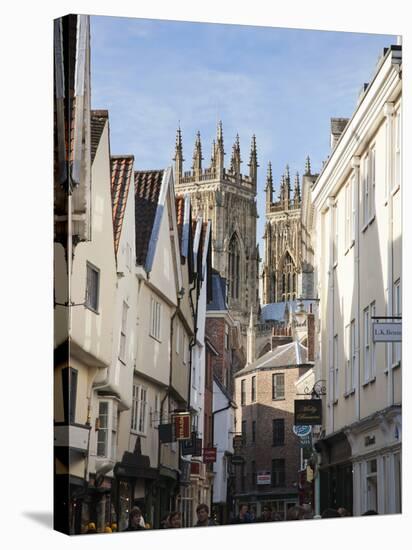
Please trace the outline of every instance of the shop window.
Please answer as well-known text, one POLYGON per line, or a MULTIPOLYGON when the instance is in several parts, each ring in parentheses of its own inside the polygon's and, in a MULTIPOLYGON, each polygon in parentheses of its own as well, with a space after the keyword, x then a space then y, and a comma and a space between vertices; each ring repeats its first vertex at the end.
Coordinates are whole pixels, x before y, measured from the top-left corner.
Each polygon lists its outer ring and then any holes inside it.
POLYGON ((367 487, 367 495, 366 509, 371 510, 378 511, 378 495, 377 472, 377 459, 372 459, 367 462, 367 475, 366 479, 367 487))

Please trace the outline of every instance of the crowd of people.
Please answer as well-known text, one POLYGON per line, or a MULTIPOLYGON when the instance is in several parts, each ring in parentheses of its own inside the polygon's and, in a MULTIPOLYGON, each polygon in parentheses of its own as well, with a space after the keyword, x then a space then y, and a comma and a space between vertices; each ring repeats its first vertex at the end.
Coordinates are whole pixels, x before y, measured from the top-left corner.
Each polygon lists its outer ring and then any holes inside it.
MULTIPOLYGON (((349 517, 351 514, 346 508, 342 507, 325 509, 321 515, 315 515, 310 505, 305 504, 301 505, 295 505, 289 508, 286 515, 286 520, 319 519, 349 517)), ((234 524, 255 523, 280 521, 284 520, 279 513, 272 510, 269 505, 263 505, 261 517, 256 517, 254 510, 249 508, 248 504, 241 504, 239 508, 239 514, 229 523, 234 524)), ((151 524, 145 523, 140 507, 134 506, 130 512, 128 527, 123 531, 134 531, 151 529, 151 524)), ((218 525, 217 521, 209 516, 209 507, 205 504, 199 504, 196 509, 197 519, 195 527, 214 526, 218 525)), ((182 516, 180 512, 176 511, 172 511, 165 516, 161 523, 161 528, 166 529, 182 528, 182 516)), ((106 526, 104 532, 109 533, 118 531, 116 522, 106 526)), ((89 522, 86 533, 90 534, 97 533, 95 522, 89 522)), ((362 514, 364 516, 377 515, 377 511, 369 510, 362 514)))

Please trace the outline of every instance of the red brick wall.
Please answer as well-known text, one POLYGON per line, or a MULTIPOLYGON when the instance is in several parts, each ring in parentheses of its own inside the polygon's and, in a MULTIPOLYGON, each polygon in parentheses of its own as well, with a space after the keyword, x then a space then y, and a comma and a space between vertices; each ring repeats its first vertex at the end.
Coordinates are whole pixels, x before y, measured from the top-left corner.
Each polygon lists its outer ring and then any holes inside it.
MULTIPOLYGON (((300 466, 300 451, 298 441, 292 430, 294 419, 294 401, 296 397, 296 389, 294 383, 300 375, 298 367, 278 368, 253 372, 243 377, 237 377, 235 399, 238 405, 236 431, 240 433, 242 419, 247 421, 247 435, 246 444, 242 449, 242 455, 245 459, 245 469, 247 473, 245 487, 245 492, 257 492, 263 494, 267 492, 296 492, 297 473, 300 466), (285 459, 285 487, 277 489, 272 486, 260 486, 253 484, 251 463, 254 459, 256 466, 256 471, 272 471, 272 459, 285 459), (285 400, 272 400, 272 376, 276 373, 285 373, 285 400), (273 437, 272 420, 281 418, 285 419, 285 444, 281 446, 273 446, 273 437), (251 376, 256 376, 257 394, 256 403, 251 403, 251 376), (246 404, 241 406, 240 388, 241 380, 246 380, 246 404), (252 443, 252 420, 256 420, 256 442, 252 443)), ((240 472, 241 468, 237 468, 238 472, 236 490, 241 493, 240 472)))

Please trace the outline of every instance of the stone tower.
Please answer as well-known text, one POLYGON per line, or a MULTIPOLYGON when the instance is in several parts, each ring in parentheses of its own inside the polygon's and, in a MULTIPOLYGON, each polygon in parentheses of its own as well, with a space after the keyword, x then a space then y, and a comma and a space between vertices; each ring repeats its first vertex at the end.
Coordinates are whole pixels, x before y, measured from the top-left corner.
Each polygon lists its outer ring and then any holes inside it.
POLYGON ((184 172, 181 130, 177 131, 175 151, 175 188, 178 195, 190 194, 193 214, 212 221, 212 266, 226 279, 227 285, 228 306, 234 318, 239 321, 244 328, 248 326, 251 309, 256 313, 258 309, 258 267, 259 255, 256 240, 256 222, 257 218, 256 197, 258 163, 255 136, 252 136, 248 175, 241 174, 241 157, 239 136, 237 135, 232 150, 230 168, 225 168, 224 158, 225 154, 222 123, 218 122, 217 135, 212 145, 210 166, 204 168, 202 164, 203 159, 200 132, 197 133, 194 148, 192 170, 184 172))
POLYGON ((310 239, 310 235, 312 220, 312 210, 310 198, 311 187, 317 176, 311 173, 310 160, 307 156, 304 176, 301 183, 298 171, 296 172, 292 188, 289 166, 287 165, 284 173, 281 177, 278 200, 273 200, 274 189, 271 162, 268 167, 265 190, 266 198, 265 257, 263 271, 263 304, 295 300, 299 298, 313 298, 313 251, 310 239))

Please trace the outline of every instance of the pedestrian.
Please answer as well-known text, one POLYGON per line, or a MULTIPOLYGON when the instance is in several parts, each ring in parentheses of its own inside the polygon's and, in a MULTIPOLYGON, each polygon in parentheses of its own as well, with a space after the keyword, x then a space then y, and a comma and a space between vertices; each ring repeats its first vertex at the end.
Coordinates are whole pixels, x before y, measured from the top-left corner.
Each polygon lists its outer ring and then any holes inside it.
POLYGON ((182 526, 181 516, 180 512, 174 511, 168 515, 164 528, 181 528, 182 526))
POLYGON ((262 513, 258 521, 259 522, 264 522, 273 521, 274 519, 272 516, 272 510, 270 506, 266 505, 264 505, 262 511, 262 513))
POLYGON ((113 532, 111 527, 108 524, 104 529, 104 533, 111 533, 113 532))
POLYGON ((97 533, 97 531, 96 526, 94 522, 89 522, 86 529, 86 534, 93 534, 97 533))
POLYGON ((304 514, 303 519, 313 519, 314 516, 312 508, 310 504, 308 503, 306 503, 302 505, 302 507, 304 510, 304 514))
POLYGON ((340 516, 343 517, 349 517, 350 515, 349 511, 345 508, 343 507, 339 507, 337 510, 340 516))
POLYGON ((322 514, 322 519, 329 518, 340 518, 341 516, 336 509, 330 508, 328 508, 324 510, 322 514))
POLYGON ((195 527, 202 526, 213 526, 218 525, 216 521, 212 518, 209 518, 209 508, 206 504, 202 503, 197 506, 196 511, 197 516, 198 520, 195 526, 195 527))
POLYGON ((305 514, 305 510, 302 506, 298 505, 295 505, 288 509, 286 518, 288 521, 293 520, 300 520, 304 519, 305 514))
POLYGON ((113 522, 111 525, 112 532, 116 532, 118 531, 117 524, 116 522, 113 522))
POLYGON ((140 508, 136 506, 134 506, 131 510, 129 517, 129 524, 127 528, 123 531, 129 531, 144 530, 144 527, 141 526, 141 520, 142 516, 140 508))
POLYGON ((281 513, 275 512, 272 515, 272 520, 275 521, 283 521, 283 519, 280 514, 281 513))
POLYGON ((237 517, 231 523, 236 524, 251 523, 251 517, 249 511, 249 505, 247 504, 241 504, 239 508, 239 513, 237 517))

